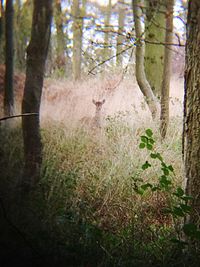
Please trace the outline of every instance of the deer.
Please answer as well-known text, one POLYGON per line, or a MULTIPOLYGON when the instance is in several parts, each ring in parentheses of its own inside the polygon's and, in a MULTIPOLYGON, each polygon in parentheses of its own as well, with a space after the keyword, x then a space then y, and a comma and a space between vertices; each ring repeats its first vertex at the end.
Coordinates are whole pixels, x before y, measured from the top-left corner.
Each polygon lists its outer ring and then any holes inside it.
POLYGON ((102 127, 102 116, 101 112, 103 104, 105 103, 105 99, 104 99, 101 101, 95 101, 93 98, 92 103, 95 105, 96 109, 94 117, 92 117, 86 116, 81 119, 80 122, 82 126, 87 126, 85 127, 96 129, 94 128, 98 129, 101 129, 102 127))

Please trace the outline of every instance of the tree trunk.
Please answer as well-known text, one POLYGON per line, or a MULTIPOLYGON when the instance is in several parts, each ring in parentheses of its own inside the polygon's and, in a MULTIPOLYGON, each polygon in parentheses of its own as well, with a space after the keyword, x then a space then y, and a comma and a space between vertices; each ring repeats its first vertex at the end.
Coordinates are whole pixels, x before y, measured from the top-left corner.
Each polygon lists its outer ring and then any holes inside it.
POLYGON ((61 0, 56 0, 55 3, 55 20, 56 28, 57 34, 56 32, 57 42, 57 53, 56 60, 58 69, 59 68, 65 67, 66 63, 65 50, 66 45, 64 32, 63 31, 63 16, 61 4, 61 0))
POLYGON ((153 91, 156 96, 160 97, 161 93, 161 87, 163 74, 164 54, 164 45, 154 44, 154 42, 159 43, 163 43, 165 38, 165 8, 163 4, 163 1, 159 0, 145 0, 147 6, 146 10, 145 33, 145 38, 146 42, 145 47, 145 71, 147 79, 148 80, 153 91))
POLYGON ((172 53, 172 46, 166 44, 172 44, 173 40, 173 12, 174 0, 167 0, 166 13, 166 35, 165 40, 166 46, 165 44, 164 64, 163 77, 161 93, 161 109, 160 124, 161 122, 160 129, 161 137, 164 139, 166 135, 169 122, 169 102, 170 82, 171 73, 172 53))
POLYGON ((122 1, 118 2, 119 6, 118 17, 118 27, 117 44, 117 48, 116 52, 117 56, 117 66, 121 66, 123 61, 123 55, 121 53, 123 50, 123 46, 124 38, 123 34, 124 30, 124 23, 125 15, 124 0, 120 0, 122 1))
POLYGON ((73 16, 73 72, 74 80, 79 80, 81 77, 81 66, 82 42, 82 36, 83 18, 81 15, 80 0, 73 0, 72 12, 73 16))
POLYGON ((144 69, 144 63, 145 45, 143 40, 142 39, 144 33, 142 30, 141 18, 143 14, 142 13, 141 6, 143 5, 143 1, 141 0, 132 0, 133 10, 134 20, 135 24, 136 44, 136 78, 141 91, 146 99, 148 105, 152 115, 152 117, 154 120, 158 112, 158 107, 157 100, 146 78, 145 72, 144 69))
POLYGON ((5 39, 6 43, 5 50, 5 67, 6 65, 5 72, 5 84, 4 105, 4 116, 12 116, 14 113, 14 103, 13 82, 13 56, 14 52, 13 47, 13 17, 14 15, 13 2, 12 0, 8 0, 6 1, 5 20, 5 39))
POLYGON ((112 2, 113 1, 109 0, 108 3, 106 10, 104 26, 105 28, 104 46, 104 57, 103 55, 104 60, 107 60, 110 56, 109 40, 110 32, 110 22, 111 16, 112 2))
MULTIPOLYGON (((184 111, 184 125, 183 138, 185 174, 187 179, 186 190, 187 194, 188 194, 194 198, 191 201, 192 211, 186 220, 186 222, 193 223, 200 227, 200 219, 199 221, 200 213, 200 78, 199 80, 200 74, 200 17, 200 0, 191 0, 189 2, 187 24, 186 58, 185 75, 185 88, 184 111)), ((200 244, 198 244, 198 249, 200 249, 200 244)))
POLYGON ((51 28, 52 10, 52 0, 34 0, 34 8, 33 13, 32 26, 31 39, 27 49, 27 59, 26 78, 23 98, 22 107, 22 113, 36 113, 39 115, 33 116, 25 116, 22 118, 22 122, 24 146, 24 153, 25 161, 24 174, 23 178, 22 185, 27 191, 31 190, 38 181, 40 176, 40 168, 42 160, 42 146, 40 134, 40 128, 39 119, 41 96, 42 91, 46 57, 47 57, 51 28))

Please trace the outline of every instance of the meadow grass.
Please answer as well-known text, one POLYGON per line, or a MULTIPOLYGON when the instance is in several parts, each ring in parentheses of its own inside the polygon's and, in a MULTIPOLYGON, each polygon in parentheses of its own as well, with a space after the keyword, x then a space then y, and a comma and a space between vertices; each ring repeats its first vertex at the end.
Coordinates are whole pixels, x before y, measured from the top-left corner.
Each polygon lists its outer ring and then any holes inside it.
MULTIPOLYGON (((156 183, 161 173, 159 162, 152 161, 152 167, 144 171, 142 167, 146 160, 151 160, 148 151, 139 149, 140 137, 147 128, 152 128, 156 142, 155 148, 162 156, 167 164, 171 164, 175 170, 172 179, 175 187, 183 184, 181 146, 182 122, 180 118, 171 119, 168 134, 165 140, 161 142, 158 126, 159 122, 152 122, 141 124, 137 126, 131 126, 125 119, 125 115, 118 114, 108 118, 106 125, 103 130, 91 133, 80 127, 71 129, 60 123, 44 123, 41 130, 43 145, 43 162, 41 172, 41 179, 33 194, 31 208, 34 218, 30 225, 26 227, 26 233, 30 238, 35 246, 41 251, 53 262, 58 262, 62 267, 67 262, 72 266, 182 266, 182 259, 176 255, 181 251, 169 240, 177 235, 177 222, 175 223, 170 214, 164 214, 163 209, 167 207, 171 199, 167 192, 152 192, 148 189, 142 196, 136 192, 137 185, 145 183, 156 183), (34 222, 39 230, 32 230, 34 222)), ((1 129, 1 171, 1 180, 2 188, 13 193, 21 176, 23 169, 22 137, 20 128, 9 130, 1 129)))

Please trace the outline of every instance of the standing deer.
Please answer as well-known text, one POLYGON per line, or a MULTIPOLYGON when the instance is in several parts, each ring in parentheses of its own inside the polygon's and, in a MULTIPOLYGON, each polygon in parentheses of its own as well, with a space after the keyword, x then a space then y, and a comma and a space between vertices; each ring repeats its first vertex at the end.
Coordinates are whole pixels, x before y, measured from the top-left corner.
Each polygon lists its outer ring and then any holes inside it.
POLYGON ((81 125, 92 128, 101 128, 102 126, 102 116, 101 112, 103 104, 105 103, 105 99, 104 99, 101 101, 95 101, 93 98, 92 102, 95 106, 96 108, 95 115, 94 117, 90 117, 86 116, 81 119, 80 121, 81 125))

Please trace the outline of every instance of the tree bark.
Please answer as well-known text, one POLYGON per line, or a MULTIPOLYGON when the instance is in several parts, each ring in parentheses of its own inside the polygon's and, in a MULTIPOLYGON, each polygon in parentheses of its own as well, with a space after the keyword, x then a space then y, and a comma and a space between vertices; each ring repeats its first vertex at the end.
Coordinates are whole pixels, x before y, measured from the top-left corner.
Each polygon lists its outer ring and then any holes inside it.
POLYGON ((111 17, 112 1, 110 0, 108 2, 108 4, 106 8, 105 20, 104 25, 105 29, 104 32, 105 30, 104 41, 104 54, 103 56, 104 60, 107 60, 110 56, 109 39, 110 35, 110 21, 111 17))
POLYGON ((121 53, 123 50, 123 46, 124 38, 123 34, 124 30, 124 23, 125 15, 124 0, 119 1, 121 2, 118 1, 119 6, 118 17, 118 28, 117 43, 117 47, 116 51, 117 57, 117 66, 121 66, 123 61, 123 55, 121 53))
MULTIPOLYGON (((184 161, 186 180, 187 181, 186 188, 186 193, 193 197, 191 201, 192 211, 188 217, 186 218, 186 222, 193 223, 200 227, 200 219, 199 221, 200 213, 200 77, 200 30, 200 0, 191 0, 188 7, 187 30, 186 53, 185 80, 185 87, 184 110, 184 122, 183 141, 184 161)), ((200 243, 197 244, 193 244, 195 249, 196 245, 200 250, 200 243)))
POLYGON ((157 115, 158 111, 158 107, 157 100, 146 78, 144 67, 144 63, 145 45, 143 40, 142 39, 144 33, 142 29, 141 18, 143 14, 142 13, 141 7, 143 6, 143 1, 141 0, 132 0, 133 12, 135 25, 136 43, 136 78, 141 91, 146 99, 148 105, 152 115, 152 118, 155 119, 157 115))
POLYGON ((145 71, 147 79, 153 91, 156 96, 160 97, 161 93, 161 87, 163 74, 164 56, 164 46, 158 43, 162 43, 163 43, 165 39, 165 7, 162 0, 146 0, 146 9, 145 32, 145 40, 148 41, 145 45, 145 71), (159 44, 154 44, 154 42, 155 42, 159 44))
POLYGON ((167 0, 166 13, 166 32, 165 41, 166 45, 165 46, 164 63, 163 78, 162 82, 161 95, 161 104, 160 129, 161 137, 164 139, 166 135, 168 127, 169 121, 169 102, 170 82, 171 73, 172 53, 172 46, 166 44, 171 44, 173 41, 173 12, 174 0, 167 0))
POLYGON ((75 81, 80 79, 81 77, 81 73, 82 49, 82 35, 83 21, 83 17, 81 17, 81 11, 80 4, 80 0, 73 0, 72 12, 73 16, 73 65, 73 73, 74 79, 75 81))
POLYGON ((47 57, 51 28, 52 10, 52 0, 34 0, 34 8, 33 13, 32 26, 31 39, 27 49, 27 59, 26 78, 23 98, 22 107, 22 113, 36 113, 39 115, 33 116, 26 116, 22 117, 23 138, 24 144, 24 152, 25 164, 22 185, 27 191, 31 190, 36 184, 39 180, 40 174, 40 170, 42 159, 42 146, 40 134, 40 123, 39 119, 41 96, 42 91, 46 57, 47 57))
POLYGON ((5 72, 5 81, 4 102, 4 116, 12 116, 14 113, 14 103, 13 82, 13 58, 14 54, 13 43, 13 17, 14 15, 13 2, 12 0, 8 0, 6 1, 5 20, 5 48, 5 67, 6 65, 5 72))
POLYGON ((57 44, 57 55, 56 57, 57 67, 60 68, 64 67, 66 64, 65 47, 66 47, 65 36, 63 30, 63 16, 61 4, 61 0, 56 0, 55 3, 55 20, 56 28, 57 34, 56 32, 57 44))

